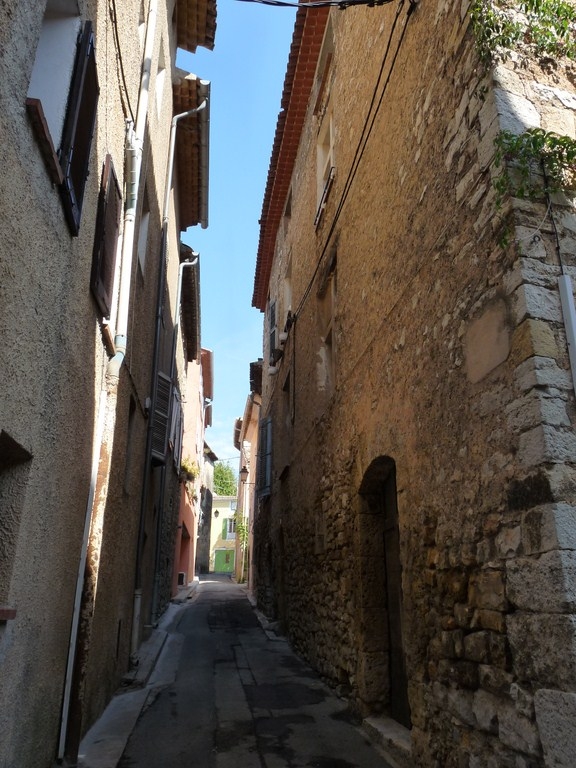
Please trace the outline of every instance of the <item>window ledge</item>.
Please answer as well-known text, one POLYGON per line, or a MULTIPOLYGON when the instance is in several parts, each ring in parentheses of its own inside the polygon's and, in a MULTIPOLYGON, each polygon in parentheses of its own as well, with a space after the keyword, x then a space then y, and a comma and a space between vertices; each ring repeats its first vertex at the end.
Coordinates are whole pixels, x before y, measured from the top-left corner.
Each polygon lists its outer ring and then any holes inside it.
POLYGON ((51 180, 54 184, 61 185, 64 179, 63 173, 54 147, 49 129, 45 117, 40 99, 32 98, 26 98, 26 106, 36 138, 38 144, 51 180))

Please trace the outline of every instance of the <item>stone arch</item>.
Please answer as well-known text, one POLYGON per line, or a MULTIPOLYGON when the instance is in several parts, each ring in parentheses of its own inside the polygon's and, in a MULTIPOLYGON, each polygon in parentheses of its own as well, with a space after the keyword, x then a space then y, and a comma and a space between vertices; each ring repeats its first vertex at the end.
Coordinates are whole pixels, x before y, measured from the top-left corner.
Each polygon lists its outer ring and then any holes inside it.
POLYGON ((384 712, 407 728, 411 726, 402 635, 402 599, 400 545, 396 491, 396 463, 390 456, 379 456, 372 461, 365 473, 358 489, 359 499, 357 533, 357 552, 359 565, 358 604, 359 647, 357 667, 357 684, 360 707, 366 713, 384 712))

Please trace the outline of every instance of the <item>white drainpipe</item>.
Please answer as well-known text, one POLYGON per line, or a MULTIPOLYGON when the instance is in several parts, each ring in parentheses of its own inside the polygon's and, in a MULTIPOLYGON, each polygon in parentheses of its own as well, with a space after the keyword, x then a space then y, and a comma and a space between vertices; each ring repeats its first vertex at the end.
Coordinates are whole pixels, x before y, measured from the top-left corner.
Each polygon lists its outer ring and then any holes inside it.
MULTIPOLYGON (((158 0, 150 0, 135 128, 129 127, 126 150, 126 205, 122 245, 117 324, 115 341, 116 353, 108 365, 108 374, 118 377, 126 350, 129 303, 135 228, 135 216, 137 207, 143 143, 149 97, 150 74, 156 27, 158 0)), ((84 530, 75 593, 74 605, 64 686, 58 753, 58 760, 64 759, 66 743, 75 658, 80 620, 81 603, 84 584, 84 572, 89 544, 92 515, 107 407, 107 390, 103 389, 100 396, 96 429, 92 452, 92 473, 86 508, 84 530)))
POLYGON ((574 390, 576 393, 576 312, 574 302, 572 282, 570 276, 566 274, 562 274, 559 278, 559 285, 561 300, 561 304, 566 331, 567 342, 573 385, 574 390))
POLYGON ((109 374, 118 376, 126 353, 129 307, 135 234, 135 225, 139 191, 143 149, 149 98, 150 77, 156 25, 158 0, 150 0, 136 119, 133 130, 129 130, 126 151, 126 201, 122 245, 117 318, 115 340, 116 353, 110 362, 108 370, 109 374))

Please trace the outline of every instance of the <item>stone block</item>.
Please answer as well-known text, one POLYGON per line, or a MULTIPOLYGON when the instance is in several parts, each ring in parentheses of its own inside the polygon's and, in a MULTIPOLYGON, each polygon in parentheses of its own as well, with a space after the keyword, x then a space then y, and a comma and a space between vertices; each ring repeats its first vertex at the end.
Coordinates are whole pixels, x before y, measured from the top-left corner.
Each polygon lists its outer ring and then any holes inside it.
POLYGON ((506 745, 520 752, 535 756, 540 753, 540 739, 537 727, 533 722, 519 713, 513 705, 504 705, 500 710, 498 714, 499 727, 498 732, 500 740, 506 745))
POLYGON ((576 693, 545 689, 539 689, 535 694, 534 699, 536 720, 544 752, 544 761, 546 768, 574 768, 576 752, 576 693))
POLYGON ((575 127, 574 116, 565 110, 552 107, 549 107, 542 111, 541 119, 544 130, 556 133, 556 134, 574 137, 575 127))
POLYGON ((576 436, 573 432, 564 431, 548 425, 542 425, 520 435, 519 443, 518 459, 526 467, 533 467, 546 462, 559 463, 576 461, 576 436))
POLYGON ((515 134, 521 134, 529 128, 540 127, 540 114, 534 105, 525 97, 500 88, 494 88, 495 105, 499 115, 500 126, 502 130, 507 130, 515 134))
POLYGON ((505 593, 504 579, 503 572, 499 570, 485 570, 471 577, 469 589, 469 603, 476 608, 502 611, 507 609, 507 601, 505 593))
POLYGON ((474 614, 474 608, 466 603, 457 603, 454 607, 454 617, 459 627, 466 628, 470 627, 474 614))
POLYGON ((478 728, 489 733, 497 734, 498 730, 498 711, 500 699, 494 695, 484 690, 479 690, 474 693, 473 706, 473 712, 478 728))
POLYGON ((441 682, 470 690, 476 690, 478 687, 478 666, 476 663, 464 660, 455 661, 441 660, 437 666, 438 677, 441 682))
POLYGON ((542 554, 536 558, 520 558, 508 561, 506 565, 507 581, 507 597, 512 604, 521 610, 563 613, 575 611, 576 607, 576 552, 572 550, 554 550, 542 554))
MULTIPOLYGON (((500 126, 497 105, 493 96, 493 92, 489 91, 487 94, 479 113, 480 131, 480 136, 483 137, 495 124, 498 132, 500 130, 500 126)), ((492 152, 494 148, 492 144, 492 152)))
POLYGON ((492 665, 506 670, 509 666, 508 642, 506 636, 493 632, 488 632, 488 661, 492 665))
POLYGON ((513 361, 517 365, 529 358, 535 356, 554 358, 558 355, 558 349, 552 328, 546 321, 530 318, 526 318, 516 329, 512 337, 511 346, 511 353, 513 361))
POLYGON ((534 698, 531 693, 517 683, 513 683, 510 687, 510 695, 518 712, 531 720, 534 718, 534 698))
POLYGON ((501 557, 506 558, 514 557, 518 554, 521 544, 521 529, 519 525, 512 528, 507 527, 502 529, 497 536, 495 542, 497 551, 501 557))
POLYGON ((507 359, 510 349, 510 332, 507 321, 507 309, 504 301, 499 301, 486 308, 482 315, 471 322, 466 333, 464 344, 464 350, 466 362, 466 370, 469 380, 473 383, 480 381, 491 371, 507 359))
POLYGON ((474 694, 470 691, 464 691, 449 687, 447 693, 445 705, 447 709, 454 717, 471 726, 475 724, 475 717, 473 713, 473 700, 474 694))
POLYGON ((542 387, 546 386, 562 390, 566 390, 570 391, 573 387, 570 372, 567 370, 559 367, 554 359, 545 357, 532 357, 519 365, 514 372, 514 378, 517 386, 521 391, 525 391, 535 387, 542 387))
POLYGON ((479 631, 466 635, 464 638, 464 655, 465 659, 481 663, 486 663, 488 660, 488 633, 484 631, 479 631))
POLYGON ((479 684, 481 688, 497 695, 508 695, 510 687, 513 682, 513 676, 509 673, 502 669, 491 665, 479 665, 479 684))
POLYGON ((541 100, 555 103, 564 107, 570 110, 576 110, 576 96, 573 92, 534 81, 530 83, 530 90, 536 94, 541 100))
POLYGON ((513 670, 519 681, 529 680, 544 687, 555 687, 561 689, 576 689, 576 616, 561 614, 526 613, 518 611, 507 618, 508 637, 512 654, 513 670))
POLYGON ((472 628, 478 628, 490 630, 497 632, 505 632, 505 615, 499 611, 482 609, 475 611, 471 625, 472 628))
POLYGON ((571 549, 576 550, 576 508, 568 504, 562 503, 558 504, 547 504, 536 507, 523 515, 522 524, 522 543, 524 554, 530 554, 549 551, 553 549, 571 549))
POLYGON ((514 293, 512 307, 515 324, 517 325, 527 318, 533 318, 555 323, 562 322, 562 312, 560 302, 560 297, 557 291, 535 285, 525 283, 518 288, 514 293))
POLYGON ((514 229, 514 239, 522 256, 541 261, 545 260, 548 255, 545 242, 538 229, 533 226, 518 225, 514 229))

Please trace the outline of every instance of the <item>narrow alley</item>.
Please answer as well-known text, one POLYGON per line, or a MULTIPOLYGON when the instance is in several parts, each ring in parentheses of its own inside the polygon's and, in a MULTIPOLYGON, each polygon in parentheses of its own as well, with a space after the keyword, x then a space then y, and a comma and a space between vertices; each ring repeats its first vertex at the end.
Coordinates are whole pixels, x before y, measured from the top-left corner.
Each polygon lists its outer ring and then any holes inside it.
POLYGON ((391 768, 350 715, 346 702, 335 696, 305 663, 296 656, 285 639, 263 628, 246 595, 245 589, 225 576, 204 576, 189 600, 179 608, 171 607, 172 614, 162 652, 145 687, 119 694, 112 700, 110 710, 88 735, 81 750, 80 767, 88 768, 217 768, 391 768), (125 729, 126 747, 114 732, 119 724, 125 729), (136 706, 140 715, 125 715, 136 706))

